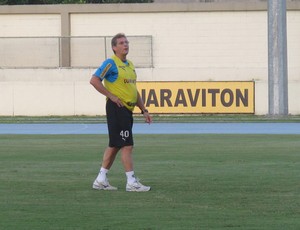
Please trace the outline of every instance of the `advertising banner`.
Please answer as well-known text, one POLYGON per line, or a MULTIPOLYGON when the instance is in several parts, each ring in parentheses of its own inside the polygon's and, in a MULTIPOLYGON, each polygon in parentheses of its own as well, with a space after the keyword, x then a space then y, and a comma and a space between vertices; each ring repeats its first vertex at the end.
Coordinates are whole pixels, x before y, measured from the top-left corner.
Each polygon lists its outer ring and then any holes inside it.
MULTIPOLYGON (((138 82, 137 86, 141 96, 146 106, 150 113, 167 114, 181 113, 182 114, 205 113, 245 113, 252 114, 255 112, 254 97, 254 82, 252 81, 247 82, 241 81, 227 82, 222 82, 138 82)), ((134 111, 136 114, 140 112, 137 106, 134 111)))

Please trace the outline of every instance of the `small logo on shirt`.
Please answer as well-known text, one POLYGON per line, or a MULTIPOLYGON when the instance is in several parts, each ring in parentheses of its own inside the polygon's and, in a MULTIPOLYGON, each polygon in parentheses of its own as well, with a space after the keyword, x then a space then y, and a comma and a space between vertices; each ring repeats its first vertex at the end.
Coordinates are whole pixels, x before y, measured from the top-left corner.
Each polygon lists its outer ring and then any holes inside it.
POLYGON ((126 84, 130 83, 128 84, 132 83, 130 84, 135 84, 136 82, 136 80, 134 79, 124 79, 124 83, 126 84))

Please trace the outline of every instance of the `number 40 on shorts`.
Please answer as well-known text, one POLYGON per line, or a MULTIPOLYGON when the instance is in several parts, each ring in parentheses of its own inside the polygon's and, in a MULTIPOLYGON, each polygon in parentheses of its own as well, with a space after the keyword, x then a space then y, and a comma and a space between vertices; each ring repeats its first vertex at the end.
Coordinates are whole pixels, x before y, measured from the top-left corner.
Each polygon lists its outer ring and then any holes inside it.
POLYGON ((120 135, 122 138, 124 140, 129 137, 130 134, 128 130, 122 130, 120 133, 120 135))

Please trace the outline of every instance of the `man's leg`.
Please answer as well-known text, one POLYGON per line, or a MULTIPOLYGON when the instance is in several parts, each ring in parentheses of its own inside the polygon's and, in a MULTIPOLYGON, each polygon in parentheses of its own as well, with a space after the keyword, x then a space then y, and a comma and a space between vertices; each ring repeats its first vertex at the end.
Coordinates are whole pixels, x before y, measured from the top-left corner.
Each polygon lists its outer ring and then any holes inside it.
POLYGON ((121 150, 121 157, 122 163, 124 167, 125 172, 127 179, 127 183, 131 184, 135 182, 136 180, 134 173, 133 166, 133 159, 132 154, 133 150, 133 146, 123 146, 121 150))
POLYGON ((133 150, 133 146, 124 146, 121 150, 122 157, 121 155, 122 162, 125 170, 125 171, 127 179, 126 190, 126 191, 139 192, 145 192, 150 190, 152 188, 151 187, 141 184, 135 176, 133 168, 133 159, 132 154, 133 150))
POLYGON ((107 179, 107 174, 113 163, 119 150, 119 148, 113 147, 107 147, 104 152, 103 156, 102 165, 97 178, 97 181, 102 182, 106 181, 107 179))
POLYGON ((111 147, 107 147, 103 155, 103 157, 102 166, 98 175, 96 179, 93 184, 93 188, 99 190, 117 190, 117 188, 110 185, 108 181, 107 176, 108 171, 111 167, 114 161, 119 150, 119 148, 111 147))
POLYGON ((113 147, 107 147, 103 155, 102 167, 108 170, 110 169, 114 161, 119 150, 119 148, 113 147))
POLYGON ((133 171, 133 157, 132 159, 133 146, 124 146, 123 148, 122 146, 121 153, 121 159, 126 173, 127 172, 133 171))

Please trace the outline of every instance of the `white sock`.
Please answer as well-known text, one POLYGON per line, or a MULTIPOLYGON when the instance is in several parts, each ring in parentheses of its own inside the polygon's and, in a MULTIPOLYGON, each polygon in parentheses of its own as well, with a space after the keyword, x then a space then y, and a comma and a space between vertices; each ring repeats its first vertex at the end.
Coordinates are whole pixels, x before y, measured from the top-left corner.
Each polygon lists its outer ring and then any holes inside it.
POLYGON ((104 182, 102 181, 106 181, 107 174, 109 170, 102 167, 101 168, 98 175, 96 180, 99 181, 104 182))
POLYGON ((127 183, 130 184, 134 183, 136 180, 136 178, 134 174, 134 171, 129 171, 131 172, 126 172, 127 179, 127 183))

